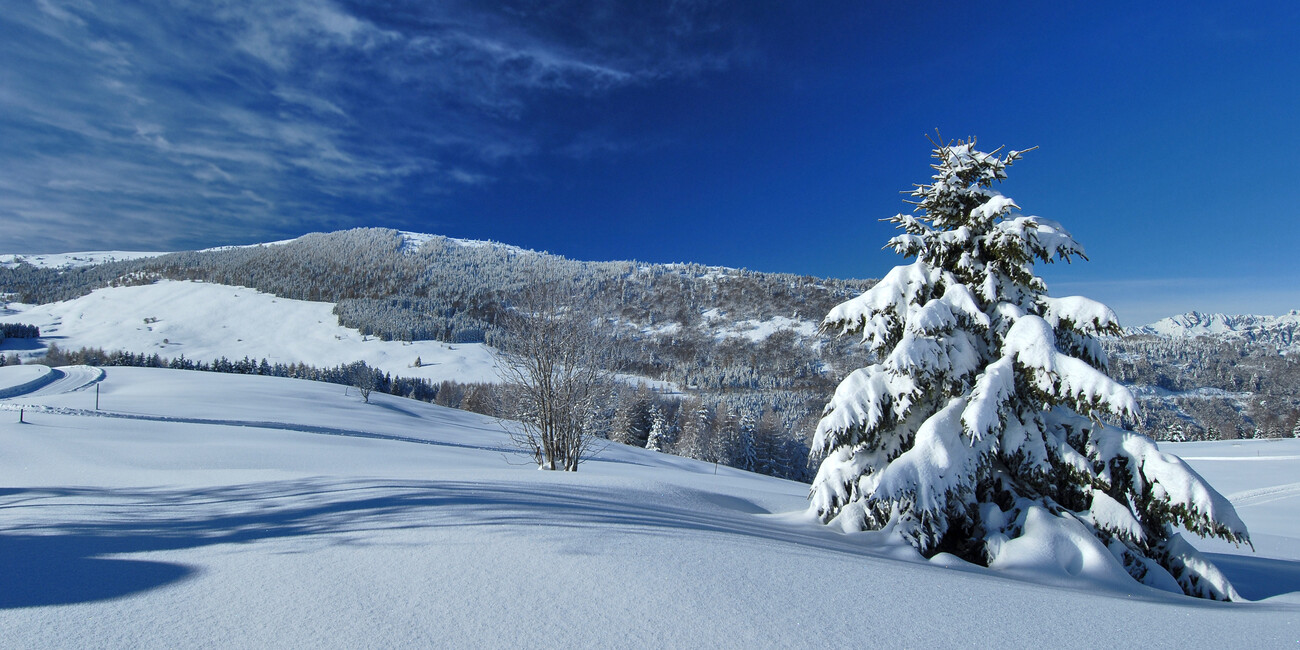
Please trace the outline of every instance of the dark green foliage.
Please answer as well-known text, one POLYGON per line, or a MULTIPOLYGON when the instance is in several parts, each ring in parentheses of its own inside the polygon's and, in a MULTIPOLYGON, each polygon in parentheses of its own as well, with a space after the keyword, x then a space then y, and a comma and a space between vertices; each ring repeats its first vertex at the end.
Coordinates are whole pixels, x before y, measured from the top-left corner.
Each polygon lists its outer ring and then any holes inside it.
POLYGON ((6 338, 23 339, 32 339, 40 337, 40 332, 37 326, 18 323, 0 323, 0 342, 6 338))

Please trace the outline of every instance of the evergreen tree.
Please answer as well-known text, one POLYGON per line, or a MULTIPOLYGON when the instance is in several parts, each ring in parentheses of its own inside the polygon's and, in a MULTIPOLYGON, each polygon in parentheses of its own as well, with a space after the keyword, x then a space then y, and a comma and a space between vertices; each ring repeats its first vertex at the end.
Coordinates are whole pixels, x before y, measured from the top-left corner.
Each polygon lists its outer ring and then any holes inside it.
POLYGON ((812 480, 810 457, 810 448, 805 430, 795 430, 793 435, 785 438, 781 444, 780 458, 783 469, 777 476, 797 481, 808 482, 812 480))
POLYGON ((623 392, 619 392, 616 397, 616 403, 609 430, 609 439, 620 444, 632 444, 631 440, 636 436, 631 432, 635 425, 634 409, 635 405, 630 397, 623 392))
POLYGON ((613 439, 613 426, 617 408, 618 398, 618 392, 616 387, 610 386, 595 400, 590 412, 588 413, 584 427, 592 437, 606 439, 613 439))
POLYGON ((661 408, 656 404, 652 404, 649 409, 650 427, 645 448, 653 451, 666 452, 669 441, 669 426, 661 408))
POLYGON ((741 417, 737 429, 737 435, 734 448, 731 454, 732 466, 747 471, 757 471, 758 464, 756 440, 756 423, 751 413, 745 412, 741 417))
POLYGON ((756 464, 755 471, 768 475, 777 476, 786 476, 788 472, 788 466, 789 459, 785 457, 779 435, 781 424, 779 417, 774 411, 769 410, 764 412, 759 419, 754 431, 756 464))
POLYGON ((713 430, 713 417, 712 412, 708 405, 697 399, 692 398, 685 401, 679 411, 679 439, 676 448, 676 453, 682 456, 702 460, 711 460, 709 453, 712 446, 713 430))
POLYGON ((944 550, 984 566, 1022 566, 1035 560, 1017 551, 1051 534, 1058 553, 1069 543, 1107 575, 1128 575, 1148 585, 1219 600, 1238 597, 1228 581, 1175 532, 1178 525, 1194 533, 1248 543, 1247 530, 1230 504, 1176 457, 1160 452, 1151 439, 1101 422, 1105 416, 1136 419, 1136 404, 1129 391, 1105 375, 1107 360, 1096 336, 1121 332, 1112 310, 1083 297, 1051 298, 1033 263, 1084 258, 1083 250, 1057 222, 1019 214, 1019 206, 993 188, 1023 152, 977 152, 974 140, 935 146, 932 183, 916 186, 916 211, 890 218, 902 231, 888 245, 915 262, 895 268, 871 290, 832 309, 822 327, 860 336, 879 362, 851 373, 838 387, 815 433, 813 454, 824 458, 813 484, 810 509, 823 521, 850 530, 887 530, 929 557, 944 550))
POLYGON ((636 447, 646 447, 651 425, 651 407, 654 402, 654 396, 645 385, 641 385, 634 392, 629 402, 627 415, 629 424, 625 434, 625 443, 636 447))
POLYGON ((762 411, 754 425, 753 433, 754 447, 754 472, 776 476, 776 470, 774 461, 778 442, 773 431, 769 429, 771 411, 762 411))
POLYGON ((1184 429, 1184 425, 1181 423, 1174 423, 1169 429, 1168 434, 1168 440, 1172 442, 1185 442, 1187 439, 1184 429))
POLYGON ((738 420, 735 412, 720 405, 716 410, 712 430, 714 435, 711 437, 707 460, 723 465, 734 465, 734 452, 739 448, 738 420))

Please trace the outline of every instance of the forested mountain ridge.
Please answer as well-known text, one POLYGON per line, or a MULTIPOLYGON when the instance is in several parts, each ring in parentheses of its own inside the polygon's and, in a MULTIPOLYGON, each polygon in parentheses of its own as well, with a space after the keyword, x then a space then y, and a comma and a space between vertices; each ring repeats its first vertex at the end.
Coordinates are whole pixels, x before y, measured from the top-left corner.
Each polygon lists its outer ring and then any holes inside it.
MULTIPOLYGON (((45 303, 74 298, 101 287, 151 283, 159 279, 192 280, 249 287, 287 298, 332 302, 340 324, 383 339, 492 343, 497 315, 521 289, 535 282, 562 282, 571 287, 573 307, 618 324, 620 362, 629 372, 673 383, 730 417, 777 420, 788 436, 806 435, 842 373, 860 365, 862 352, 854 339, 820 335, 816 326, 832 307, 874 285, 874 280, 838 280, 699 265, 577 261, 498 243, 469 241, 383 229, 310 234, 288 242, 173 253, 127 259, 92 255, 60 258, 60 264, 32 265, 15 256, 0 268, 0 291, 19 302, 45 303)), ((1129 330, 1125 338, 1105 340, 1113 376, 1132 387, 1142 406, 1142 421, 1127 423, 1155 438, 1291 435, 1300 417, 1300 356, 1288 355, 1300 320, 1296 312, 1278 318, 1192 314, 1129 330)))
POLYGON ((172 253, 155 257, 64 268, 41 268, 24 264, 0 269, 0 287, 21 302, 42 303, 77 297, 99 287, 147 283, 158 279, 193 280, 249 287, 288 298, 339 303, 339 318, 355 327, 371 329, 375 336, 402 340, 435 339, 456 342, 482 341, 503 301, 530 283, 565 281, 573 287, 573 297, 591 311, 623 320, 627 324, 669 332, 673 323, 688 329, 709 320, 766 321, 779 316, 816 323, 832 305, 871 286, 871 280, 835 280, 688 264, 647 264, 635 262, 581 262, 500 244, 466 241, 380 229, 358 229, 332 233, 317 233, 279 244, 172 253))
MULTIPOLYGON (((189 280, 248 287, 286 298, 331 302, 340 324, 381 339, 501 343, 495 321, 522 289, 540 282, 568 286, 573 309, 616 325, 618 365, 628 373, 670 382, 688 392, 689 403, 642 394, 616 400, 628 407, 608 414, 616 429, 610 437, 642 445, 652 424, 652 401, 672 426, 694 435, 694 429, 773 434, 780 439, 758 443, 781 448, 788 464, 808 454, 801 438, 810 431, 836 378, 833 365, 853 356, 852 341, 829 339, 816 332, 821 316, 836 304, 864 291, 873 281, 824 279, 691 264, 651 264, 636 262, 583 262, 495 243, 464 241, 378 228, 309 235, 277 244, 183 252, 98 264, 46 266, 17 263, 0 270, 0 290, 16 301, 41 304, 78 297, 100 287, 146 284, 162 279, 189 280)), ((731 462, 731 452, 717 448, 719 443, 693 449, 686 454, 731 462)), ((777 472, 797 479, 805 468, 801 459, 796 472, 777 472)))
POLYGON ((1294 346, 1279 345, 1275 336, 1244 336, 1238 330, 1191 335, 1136 333, 1102 341, 1110 360, 1110 375, 1132 388, 1141 408, 1141 420, 1127 424, 1156 439, 1181 440, 1270 437, 1300 437, 1300 354, 1294 346))

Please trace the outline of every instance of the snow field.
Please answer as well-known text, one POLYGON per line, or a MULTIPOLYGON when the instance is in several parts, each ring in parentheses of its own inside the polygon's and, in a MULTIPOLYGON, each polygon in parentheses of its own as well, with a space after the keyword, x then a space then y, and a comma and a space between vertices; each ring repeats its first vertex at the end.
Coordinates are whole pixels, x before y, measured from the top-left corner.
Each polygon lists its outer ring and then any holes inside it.
POLYGON ((361 361, 394 375, 423 378, 435 382, 452 379, 463 383, 499 381, 490 351, 483 344, 449 344, 433 341, 406 343, 362 336, 357 330, 340 327, 331 303, 288 300, 247 288, 187 281, 161 281, 148 285, 100 289, 77 299, 44 305, 10 305, 14 313, 0 316, 0 322, 19 322, 39 326, 43 339, 53 341, 67 351, 91 346, 109 351, 122 350, 171 358, 182 356, 195 361, 211 361, 224 356, 235 362, 246 356, 256 361, 266 358, 270 363, 304 363, 323 368, 361 361), (412 366, 418 357, 422 366, 412 366))
POLYGON ((0 265, 9 268, 16 268, 22 261, 40 268, 58 268, 62 269, 89 266, 105 263, 155 257, 167 254, 162 252, 118 251, 94 251, 84 252, 27 255, 21 254, 0 254, 0 265))
MULTIPOLYGON (((1104 638, 1126 645, 1294 647, 1300 631, 1300 559, 1229 548, 1215 553, 1243 594, 1267 597, 1264 603, 1213 604, 1140 587, 1098 589, 1091 582, 1049 587, 958 562, 922 562, 908 549, 881 545, 880 533, 839 534, 804 517, 808 486, 684 459, 614 444, 573 474, 540 472, 510 452, 502 425, 493 419, 375 393, 367 405, 340 386, 286 379, 136 368, 108 368, 99 382, 101 409, 96 415, 91 385, 0 400, 0 627, 7 645, 69 647, 424 647, 433 646, 532 647, 805 647, 880 642, 893 646, 1013 646, 1094 647, 1104 638), (32 424, 19 425, 12 410, 23 405, 32 424)), ((1278 461, 1188 461, 1226 494, 1243 493, 1237 507, 1256 538, 1276 538, 1278 548, 1300 549, 1297 517, 1256 517, 1300 507, 1300 495, 1259 500, 1259 490, 1295 482, 1300 443, 1255 448, 1278 461)), ((1251 458, 1252 444, 1161 445, 1188 456, 1251 458)), ((0 388, 17 381, 4 372, 0 388)))

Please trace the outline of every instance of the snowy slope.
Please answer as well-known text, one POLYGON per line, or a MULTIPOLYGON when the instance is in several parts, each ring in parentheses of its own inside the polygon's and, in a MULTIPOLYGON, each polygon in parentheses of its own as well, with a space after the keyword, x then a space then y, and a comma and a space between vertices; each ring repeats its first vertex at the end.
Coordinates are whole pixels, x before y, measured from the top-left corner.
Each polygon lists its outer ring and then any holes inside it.
MULTIPOLYGON (((235 361, 247 356, 253 359, 329 367, 361 360, 394 375, 424 378, 433 381, 498 382, 490 351, 481 344, 449 344, 433 341, 407 343, 364 337, 356 330, 340 327, 329 303, 285 299, 246 288, 195 282, 162 281, 149 285, 100 289, 75 300, 36 306, 10 304, 11 313, 0 315, 0 322, 19 322, 39 326, 43 339, 67 350, 89 347, 159 355, 166 358, 184 357, 198 361, 210 361, 224 356, 235 361), (412 367, 418 357, 422 366, 412 367)), ((28 350, 26 357, 44 352, 28 350)), ((18 347, 26 342, 15 340, 11 344, 18 347)))
POLYGON ((20 254, 0 254, 0 266, 13 268, 24 262, 40 268, 56 268, 63 269, 94 265, 117 261, 124 261, 143 258, 156 257, 167 253, 160 252, 117 251, 94 251, 86 252, 28 255, 20 254))
MULTIPOLYGON (((792 330, 804 337, 812 337, 817 331, 820 315, 812 319, 800 317, 791 318, 780 316, 760 320, 737 318, 716 309, 708 309, 702 315, 708 323, 709 331, 719 340, 735 336, 757 342, 765 340, 777 331, 792 330)), ((169 254, 162 252, 80 252, 42 255, 0 254, 0 266, 15 267, 21 261, 45 268, 67 268, 140 258, 154 257, 169 254)), ((426 243, 435 240, 448 242, 467 248, 489 248, 521 255, 549 255, 544 252, 538 252, 498 242, 451 238, 425 233, 397 231, 401 238, 400 251, 409 254, 417 253, 426 243)), ((738 269, 715 266, 711 267, 683 264, 655 265, 679 273, 690 273, 705 280, 716 281, 738 274, 738 269)), ((297 241, 287 240, 242 246, 222 246, 204 249, 203 252, 266 246, 276 246, 297 241)), ((643 327, 647 334, 672 334, 680 327, 675 324, 643 327)), ((653 273, 656 266, 639 266, 640 273, 653 273)))
POLYGON ((818 331, 818 322, 811 320, 795 319, 779 316, 763 320, 750 319, 732 322, 726 320, 724 315, 715 314, 717 310, 710 310, 704 313, 709 328, 717 339, 723 339, 734 336, 744 338, 754 342, 762 342, 781 330, 791 330, 803 337, 814 337, 818 331))
POLYGON ((40 365, 13 366, 3 374, 4 381, 0 383, 0 398, 22 395, 31 393, 50 383, 57 376, 51 368, 40 365))
MULTIPOLYGON (((168 254, 168 252, 124 251, 87 251, 81 252, 41 254, 0 254, 0 267, 15 268, 21 263, 27 263, 39 268, 47 268, 66 269, 89 266, 113 262, 156 257, 168 254)), ((254 244, 246 247, 259 246, 270 246, 288 243, 296 240, 290 239, 281 241, 254 244)), ((221 246, 202 250, 215 251, 245 247, 243 246, 221 246)))
MULTIPOLYGON (((89 266, 111 262, 156 257, 170 253, 168 252, 121 251, 85 251, 79 252, 40 254, 24 254, 18 253, 0 254, 0 267, 13 268, 24 262, 40 268, 54 268, 63 269, 89 266)), ((444 239, 439 235, 400 231, 403 241, 403 249, 410 252, 415 252, 425 243, 433 239, 444 239)), ((534 252, 519 247, 496 242, 453 238, 444 238, 449 241, 468 247, 492 247, 522 253, 530 253, 534 252)), ((297 241, 298 238, 256 244, 220 246, 202 249, 203 252, 266 246, 276 246, 297 241)))
MULTIPOLYGON (((1290 487, 1300 473, 1300 442, 1282 441, 1266 446, 1219 443, 1175 447, 1236 502, 1262 548, 1257 556, 1236 548, 1220 556, 1240 591, 1265 603, 1211 604, 1133 585, 1127 592, 1033 584, 967 565, 937 566, 900 549, 880 547, 872 534, 843 535, 794 515, 806 506, 807 486, 632 448, 609 446, 576 474, 539 472, 509 453, 500 424, 480 416, 378 394, 367 405, 337 386, 277 378, 109 367, 101 381, 0 400, 0 623, 5 645, 24 647, 627 647, 1024 646, 1293 647, 1300 635, 1300 492, 1290 487), (23 405, 30 424, 20 425, 12 410, 23 405), (95 412, 93 385, 99 389, 102 411, 95 412)), ((0 389, 25 380, 11 368, 0 368, 0 389)))

